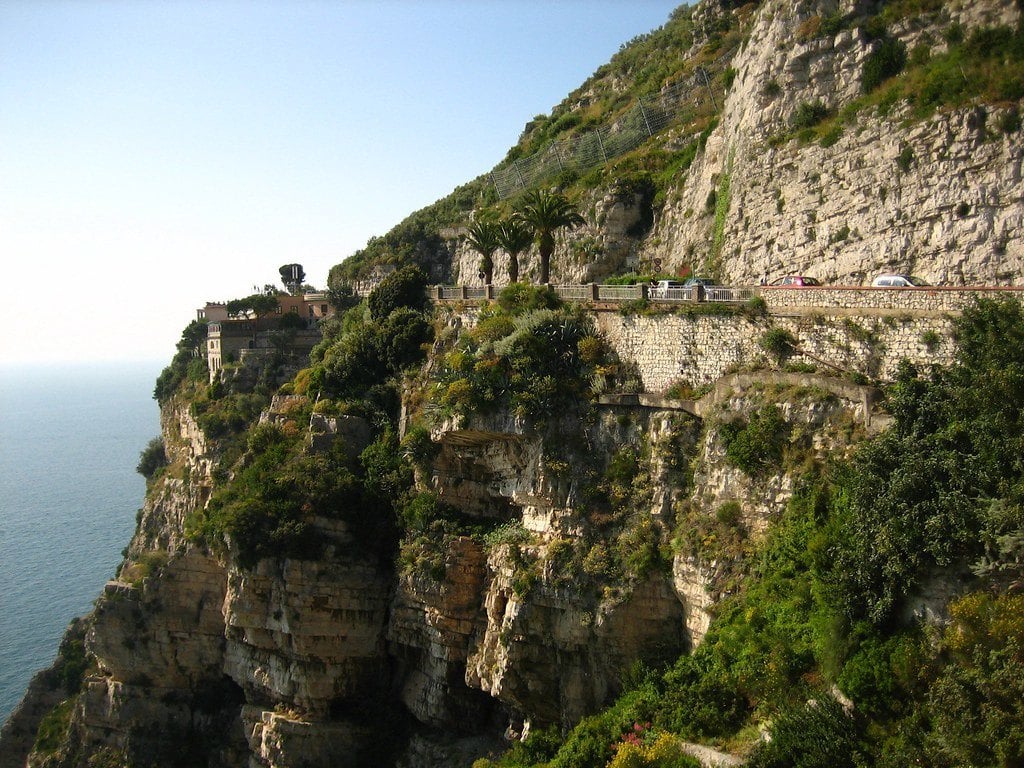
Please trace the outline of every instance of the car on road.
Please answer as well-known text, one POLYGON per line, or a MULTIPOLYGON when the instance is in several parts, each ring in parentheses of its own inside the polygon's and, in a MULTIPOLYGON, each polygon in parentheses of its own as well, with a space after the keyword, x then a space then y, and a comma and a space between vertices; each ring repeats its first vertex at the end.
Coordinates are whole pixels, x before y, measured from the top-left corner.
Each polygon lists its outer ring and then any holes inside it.
POLYGON ((717 285, 717 284, 713 278, 705 277, 692 277, 683 282, 683 287, 692 287, 696 286, 711 287, 717 285))
POLYGON ((771 282, 769 286, 784 286, 811 287, 820 286, 823 284, 817 279, 812 277, 800 275, 789 275, 777 279, 771 282))
POLYGON ((874 278, 872 282, 872 287, 929 287, 928 283, 920 278, 905 274, 881 274, 874 278))
POLYGON ((652 285, 651 290, 652 294, 661 295, 665 295, 666 291, 670 289, 682 288, 684 286, 683 282, 674 280, 660 280, 652 285))

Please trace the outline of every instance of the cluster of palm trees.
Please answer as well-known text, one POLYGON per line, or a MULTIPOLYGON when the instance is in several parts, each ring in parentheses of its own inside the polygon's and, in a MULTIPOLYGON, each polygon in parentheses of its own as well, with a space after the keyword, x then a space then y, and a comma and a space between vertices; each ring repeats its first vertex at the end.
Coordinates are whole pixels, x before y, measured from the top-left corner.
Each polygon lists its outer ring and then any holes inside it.
POLYGON ((536 241, 539 250, 540 260, 539 284, 549 283, 550 260, 555 244, 555 233, 562 228, 572 228, 584 223, 583 219, 563 194, 557 192, 533 189, 524 196, 511 215, 500 220, 491 212, 480 212, 468 230, 466 240, 470 247, 481 255, 480 269, 486 286, 493 282, 493 254, 500 249, 509 255, 509 283, 519 282, 519 256, 536 241))

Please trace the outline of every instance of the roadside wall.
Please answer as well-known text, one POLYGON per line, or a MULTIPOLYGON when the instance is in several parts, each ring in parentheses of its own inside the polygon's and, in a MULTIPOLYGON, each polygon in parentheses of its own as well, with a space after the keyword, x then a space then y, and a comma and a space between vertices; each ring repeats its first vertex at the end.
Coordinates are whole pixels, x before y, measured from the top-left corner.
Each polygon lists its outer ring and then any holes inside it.
POLYGON ((902 359, 920 365, 950 363, 953 350, 951 336, 952 319, 945 316, 912 316, 908 315, 860 316, 819 314, 799 316, 770 315, 752 320, 739 315, 690 317, 672 314, 623 316, 615 312, 595 312, 596 323, 622 358, 637 365, 646 392, 662 392, 678 381, 694 386, 711 383, 726 374, 763 367, 778 369, 793 363, 813 364, 823 373, 835 370, 860 373, 872 379, 892 380, 902 359), (766 332, 777 326, 793 335, 800 353, 780 361, 760 346, 766 332))

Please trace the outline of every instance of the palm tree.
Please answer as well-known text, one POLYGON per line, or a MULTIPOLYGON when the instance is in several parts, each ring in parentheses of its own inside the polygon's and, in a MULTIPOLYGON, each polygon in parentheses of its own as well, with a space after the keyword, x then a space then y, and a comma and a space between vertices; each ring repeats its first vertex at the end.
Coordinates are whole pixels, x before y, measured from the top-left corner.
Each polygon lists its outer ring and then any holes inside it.
POLYGON ((469 228, 466 240, 470 247, 481 255, 480 269, 484 274, 484 284, 489 286, 492 282, 493 272, 493 254, 500 247, 497 239, 498 229, 498 222, 489 216, 480 214, 469 228))
POLYGON ((550 191, 532 190, 525 195, 517 211, 519 216, 532 231, 538 244, 540 256, 540 284, 549 283, 550 259, 555 243, 555 232, 562 227, 572 228, 585 222, 563 194, 550 191))
POLYGON ((529 247, 533 240, 533 232, 521 218, 515 215, 500 222, 498 227, 497 238, 500 247, 509 254, 509 283, 515 283, 519 281, 519 255, 529 247))

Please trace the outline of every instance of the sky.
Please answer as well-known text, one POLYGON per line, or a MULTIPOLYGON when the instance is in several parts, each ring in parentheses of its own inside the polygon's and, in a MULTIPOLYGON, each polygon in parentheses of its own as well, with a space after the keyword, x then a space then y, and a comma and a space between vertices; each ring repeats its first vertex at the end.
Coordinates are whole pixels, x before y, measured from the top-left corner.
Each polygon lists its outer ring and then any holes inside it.
POLYGON ((0 363, 170 359, 181 331, 204 303, 248 296, 254 287, 277 282, 279 265, 303 264, 309 284, 324 287, 329 269, 408 216, 497 165, 533 116, 547 113, 629 40, 664 24, 678 3, 671 0, 214 0, 0 0, 0 255, 9 285, 1 308, 0 363))

